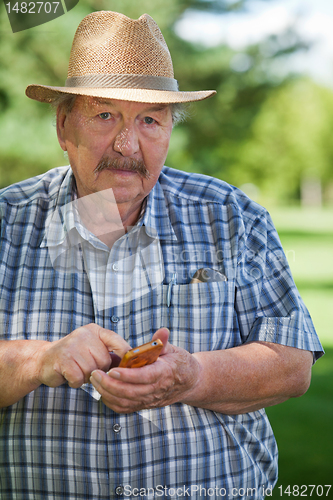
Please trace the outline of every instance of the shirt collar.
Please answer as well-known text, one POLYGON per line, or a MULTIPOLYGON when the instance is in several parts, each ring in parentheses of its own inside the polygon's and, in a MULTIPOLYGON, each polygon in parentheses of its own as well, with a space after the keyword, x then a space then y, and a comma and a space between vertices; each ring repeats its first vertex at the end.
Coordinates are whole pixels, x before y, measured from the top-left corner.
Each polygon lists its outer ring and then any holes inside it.
MULTIPOLYGON (((46 231, 41 243, 41 247, 46 247, 60 245, 64 243, 68 234, 73 230, 77 230, 77 219, 73 202, 76 198, 76 187, 74 177, 71 169, 69 169, 58 191, 58 195, 53 197, 55 199, 54 208, 47 221, 46 226, 46 231)), ((157 238, 161 240, 177 240, 177 238, 169 218, 169 213, 163 191, 158 181, 154 187, 148 195, 144 203, 136 227, 144 226, 147 235, 152 238, 157 238)))
POLYGON ((178 240, 170 221, 169 212, 163 190, 159 182, 159 180, 148 195, 146 209, 142 221, 142 223, 145 227, 148 236, 162 240, 178 240))
POLYGON ((61 185, 50 186, 50 212, 45 225, 46 228, 44 236, 41 242, 41 247, 55 246, 61 244, 66 240, 66 236, 75 226, 75 219, 72 204, 75 187, 74 176, 70 167, 61 184, 61 185))

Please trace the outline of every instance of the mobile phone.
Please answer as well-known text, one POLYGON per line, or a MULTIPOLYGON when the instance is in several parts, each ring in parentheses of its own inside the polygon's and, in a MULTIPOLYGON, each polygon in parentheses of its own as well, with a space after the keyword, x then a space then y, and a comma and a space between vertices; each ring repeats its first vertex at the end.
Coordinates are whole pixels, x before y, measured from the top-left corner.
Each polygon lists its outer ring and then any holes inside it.
POLYGON ((157 339, 158 340, 151 341, 128 351, 124 356, 120 362, 119 367, 134 368, 140 367, 146 365, 151 364, 156 361, 160 353, 163 348, 163 344, 161 340, 157 339))

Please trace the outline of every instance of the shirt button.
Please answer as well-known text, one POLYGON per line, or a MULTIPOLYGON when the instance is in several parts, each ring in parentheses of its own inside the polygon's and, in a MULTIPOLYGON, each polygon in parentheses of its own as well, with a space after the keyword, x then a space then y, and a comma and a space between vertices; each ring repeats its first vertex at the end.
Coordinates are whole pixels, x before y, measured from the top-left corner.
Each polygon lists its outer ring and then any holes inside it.
POLYGON ((119 433, 121 429, 121 425, 117 423, 113 425, 113 430, 115 433, 119 433))
POLYGON ((114 315, 111 316, 111 320, 113 323, 117 323, 119 321, 119 317, 118 317, 114 315))
POLYGON ((118 495, 122 495, 123 493, 123 488, 122 486, 118 486, 117 488, 116 486, 115 493, 118 495))
POLYGON ((119 267, 117 263, 113 263, 112 268, 113 271, 117 272, 119 269, 119 267))

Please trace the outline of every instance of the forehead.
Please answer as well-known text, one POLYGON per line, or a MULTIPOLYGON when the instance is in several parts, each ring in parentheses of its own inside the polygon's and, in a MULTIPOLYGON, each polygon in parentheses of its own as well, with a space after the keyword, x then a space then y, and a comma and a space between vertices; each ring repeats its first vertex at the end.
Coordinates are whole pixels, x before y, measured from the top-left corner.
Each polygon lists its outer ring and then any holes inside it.
POLYGON ((74 107, 78 110, 82 111, 95 112, 100 112, 100 110, 106 108, 111 110, 129 112, 133 112, 139 114, 145 112, 145 113, 154 112, 159 112, 163 114, 168 114, 168 111, 170 111, 170 104, 161 104, 141 103, 137 102, 127 101, 112 99, 101 98, 86 96, 78 96, 76 99, 75 105, 74 107))

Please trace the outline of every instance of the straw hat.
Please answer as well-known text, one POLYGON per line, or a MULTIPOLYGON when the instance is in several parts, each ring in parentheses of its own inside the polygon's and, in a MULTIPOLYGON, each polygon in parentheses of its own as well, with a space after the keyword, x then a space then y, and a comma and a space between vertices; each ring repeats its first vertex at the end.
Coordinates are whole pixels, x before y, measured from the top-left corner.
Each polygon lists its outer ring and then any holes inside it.
POLYGON ((215 91, 180 92, 174 75, 171 57, 163 36, 157 24, 149 15, 144 14, 137 20, 133 20, 120 13, 105 11, 91 13, 83 19, 78 28, 74 37, 69 63, 68 76, 64 87, 53 87, 41 85, 29 85, 26 90, 27 97, 43 102, 51 102, 62 93, 92 96, 96 97, 148 103, 176 103, 196 101, 205 99, 213 95, 215 91))

